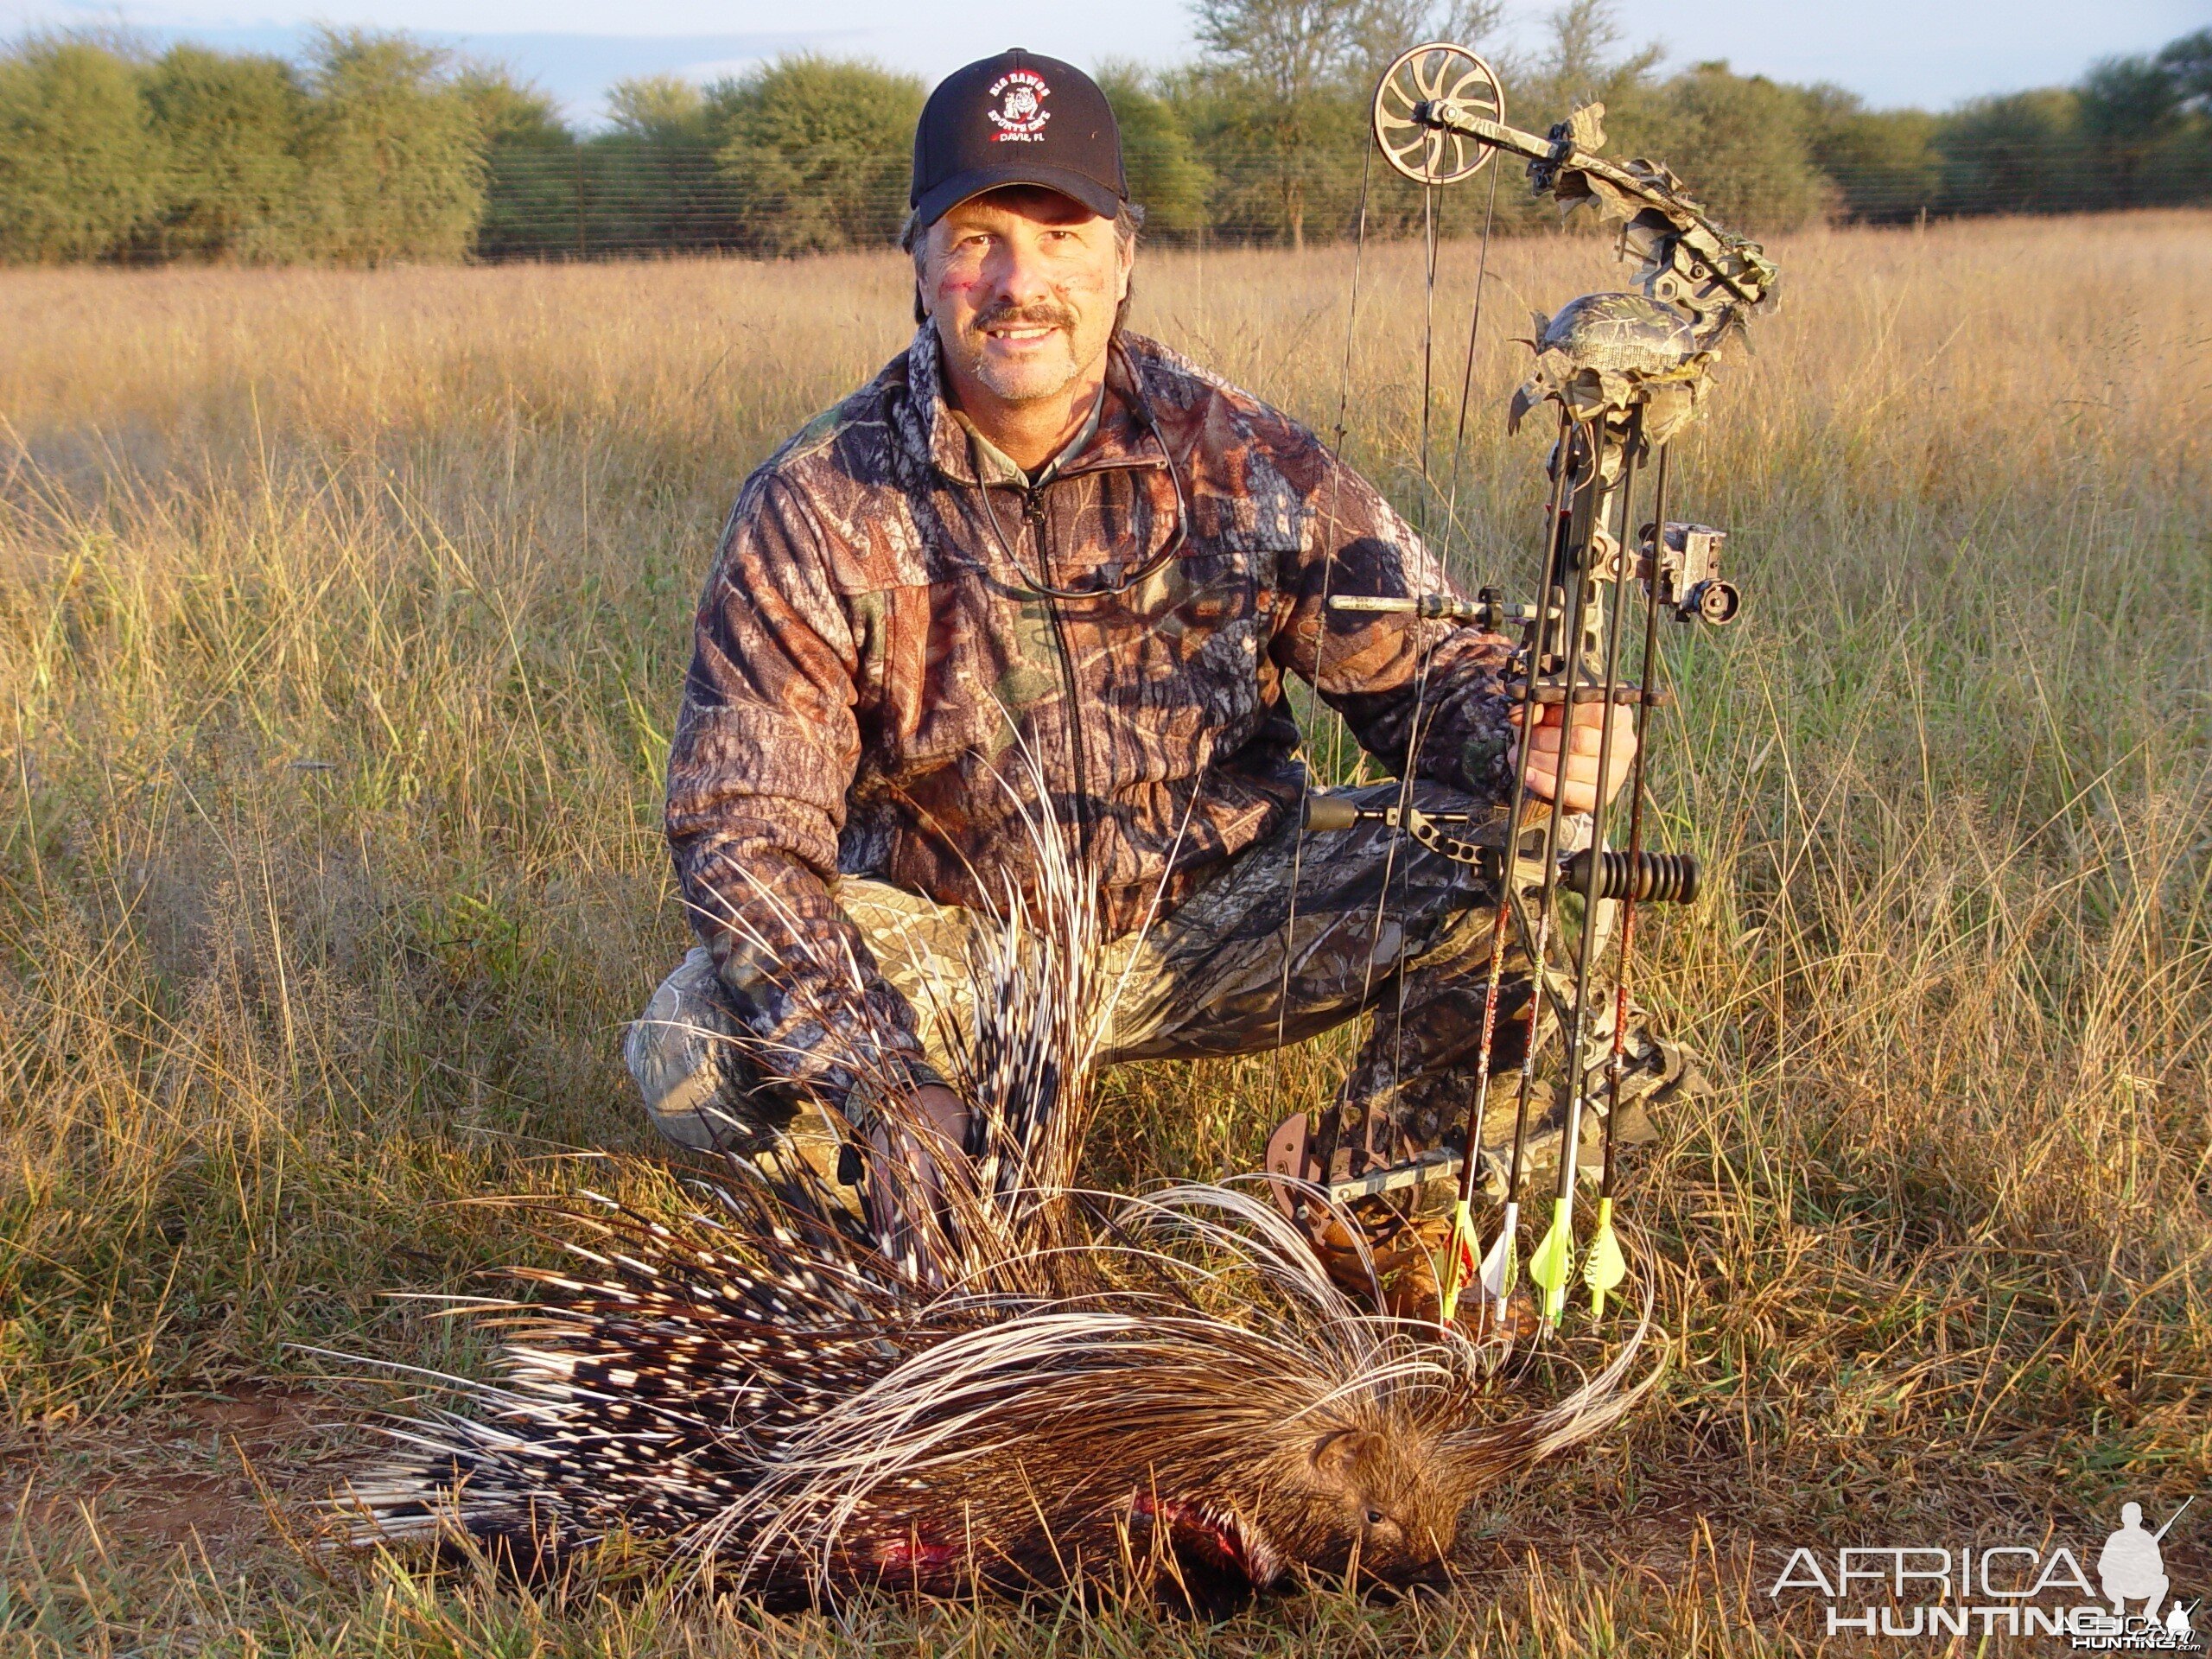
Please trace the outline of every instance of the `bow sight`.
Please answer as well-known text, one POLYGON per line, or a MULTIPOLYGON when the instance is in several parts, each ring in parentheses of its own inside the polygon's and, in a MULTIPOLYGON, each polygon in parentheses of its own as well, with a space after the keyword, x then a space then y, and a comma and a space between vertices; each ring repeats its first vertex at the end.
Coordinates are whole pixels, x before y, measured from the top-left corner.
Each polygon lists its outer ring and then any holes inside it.
MULTIPOLYGON (((1536 1063, 1548 1011, 1563 1051, 1563 1117, 1552 1224, 1529 1263, 1548 1327, 1561 1318, 1573 1253, 1573 1216, 1584 1107, 1605 1101, 1598 1225, 1582 1266, 1596 1312, 1626 1270, 1611 1219, 1637 905, 1694 899, 1700 874, 1693 856, 1644 849, 1646 718, 1662 694, 1647 688, 1660 667, 1658 615, 1721 626, 1737 615, 1740 597, 1719 573, 1725 531, 1666 519, 1669 440, 1700 413, 1716 353, 1774 293, 1777 270, 1757 244, 1718 226, 1664 166, 1601 159, 1603 105, 1580 107, 1540 137, 1505 124, 1503 90, 1489 64, 1460 46, 1432 42, 1403 54, 1383 74, 1373 100, 1372 136, 1389 166, 1414 182, 1438 188, 1471 179, 1503 150, 1525 158, 1533 191, 1618 224, 1621 251, 1641 259, 1637 291, 1592 294, 1535 320, 1533 362, 1509 410, 1509 431, 1544 403, 1557 409, 1536 598, 1516 604, 1498 593, 1331 596, 1332 611, 1389 613, 1519 634, 1511 682, 1526 734, 1543 706, 1603 702, 1631 708, 1635 734, 1625 850, 1608 845, 1613 806, 1603 795, 1587 815, 1558 812, 1529 789, 1529 742, 1522 742, 1501 839, 1494 845, 1446 830, 1468 820, 1412 806, 1364 810, 1323 794, 1309 798, 1304 824, 1313 834, 1379 821, 1436 854, 1479 869, 1498 891, 1476 1081, 1462 1152, 1446 1147, 1394 1163, 1379 1160, 1372 1112, 1364 1147, 1340 1147, 1340 1109, 1287 1121, 1270 1141, 1266 1167, 1294 1211, 1315 1187, 1342 1201, 1459 1176, 1452 1236, 1440 1274, 1443 1319, 1471 1282, 1481 1284, 1484 1315, 1502 1319, 1515 1276, 1516 1239, 1536 1063), (1502 1173, 1480 1152, 1509 929, 1517 934, 1534 972, 1510 1160, 1502 1173), (1498 1238, 1479 1260, 1469 1207, 1484 1179, 1504 1204, 1498 1238), (1635 680, 1624 677, 1624 632, 1634 582, 1643 597, 1643 651, 1635 680), (1591 1007, 1593 969, 1618 937, 1611 1007, 1591 1007), (1641 472, 1652 472, 1650 521, 1631 537, 1641 472), (1564 894, 1581 901, 1571 949, 1554 921, 1564 894)), ((1613 728, 1600 734, 1599 779, 1612 775, 1613 728)))

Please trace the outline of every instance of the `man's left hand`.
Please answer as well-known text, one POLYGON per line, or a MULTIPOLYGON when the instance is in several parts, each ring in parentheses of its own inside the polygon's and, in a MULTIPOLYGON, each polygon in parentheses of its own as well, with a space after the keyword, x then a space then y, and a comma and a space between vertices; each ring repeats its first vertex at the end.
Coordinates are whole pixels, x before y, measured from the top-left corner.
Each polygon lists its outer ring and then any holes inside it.
MULTIPOLYGON (((1634 714, 1629 707, 1592 702, 1571 705, 1572 723, 1562 727, 1562 705, 1541 705, 1529 757, 1528 788, 1538 798, 1560 802, 1568 812, 1590 812, 1599 799, 1599 765, 1608 711, 1611 716, 1612 739, 1603 797, 1610 804, 1628 779, 1637 749, 1634 714), (1562 791, 1560 780, 1562 731, 1571 733, 1565 768, 1566 782, 1562 791)), ((1517 727, 1522 711, 1517 705, 1508 712, 1517 727)))

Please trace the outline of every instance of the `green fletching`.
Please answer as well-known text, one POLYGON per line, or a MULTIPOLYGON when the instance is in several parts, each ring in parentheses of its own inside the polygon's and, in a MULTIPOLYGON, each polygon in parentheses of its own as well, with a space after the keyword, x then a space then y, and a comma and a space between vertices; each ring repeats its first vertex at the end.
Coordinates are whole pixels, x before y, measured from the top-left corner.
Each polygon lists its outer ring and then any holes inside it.
POLYGON ((1479 1241, 1473 1226, 1470 1205, 1463 1200, 1455 1204, 1451 1233, 1444 1245, 1440 1273, 1439 1323, 1448 1324, 1453 1319, 1459 1298, 1477 1277, 1479 1241))
POLYGON ((1529 1259, 1529 1274, 1532 1281, 1544 1290, 1543 1318, 1548 1325, 1556 1325, 1563 1313, 1573 1255, 1570 1198, 1555 1198, 1552 1224, 1529 1259))
POLYGON ((1592 1293, 1592 1316, 1602 1316, 1606 1294, 1618 1286, 1626 1278, 1627 1264, 1612 1224, 1612 1199, 1602 1197, 1599 1201, 1597 1230, 1584 1262, 1583 1281, 1592 1293))

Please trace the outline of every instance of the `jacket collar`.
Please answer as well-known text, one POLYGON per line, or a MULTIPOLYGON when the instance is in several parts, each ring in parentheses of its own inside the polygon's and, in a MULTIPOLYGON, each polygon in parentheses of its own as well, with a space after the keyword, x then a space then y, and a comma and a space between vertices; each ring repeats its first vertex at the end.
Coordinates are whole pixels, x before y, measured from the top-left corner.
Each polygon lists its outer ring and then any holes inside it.
POLYGON ((1105 388, 1102 384, 1084 424, 1063 446, 1033 472, 1024 470, 980 431, 963 412, 952 410, 952 416, 964 429, 978 477, 988 484, 1025 489, 1041 489, 1081 457, 1096 434, 1105 405, 1105 388))

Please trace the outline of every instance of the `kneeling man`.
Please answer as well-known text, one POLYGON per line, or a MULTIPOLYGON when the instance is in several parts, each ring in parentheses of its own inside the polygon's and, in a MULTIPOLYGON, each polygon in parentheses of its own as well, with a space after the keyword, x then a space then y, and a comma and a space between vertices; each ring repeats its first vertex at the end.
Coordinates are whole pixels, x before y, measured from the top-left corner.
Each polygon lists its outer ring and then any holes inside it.
MULTIPOLYGON (((1045 810, 1096 874, 1120 987, 1106 1060, 1247 1054, 1375 1014, 1339 1099, 1352 1160, 1393 1161, 1460 1135, 1482 1022, 1492 898, 1476 874, 1376 825, 1301 841, 1299 805, 1309 785, 1288 681, 1302 678, 1425 810, 1499 815, 1517 758, 1506 639, 1468 626, 1326 609, 1325 596, 1444 591, 1443 569, 1377 492, 1296 422, 1123 325, 1137 236, 1113 115, 1099 88, 1067 64, 1015 50, 956 72, 931 95, 916 134, 910 227, 918 329, 870 384, 797 434, 743 484, 703 594, 670 766, 665 829, 700 944, 633 1027, 628 1056, 658 1125, 685 1145, 758 1153, 833 1113, 865 1120, 859 1077, 911 1090, 954 1147, 968 1131, 915 1012, 964 998, 963 917, 1027 874, 1034 853, 1020 795, 1041 782, 1045 810)), ((1556 708, 1531 735, 1530 789, 1577 813, 1595 804, 1602 709, 1581 705, 1563 735, 1556 708)), ((1635 741, 1627 710, 1617 710, 1609 796, 1626 775, 1635 741)), ((1648 1088, 1672 1073, 1640 1038, 1648 1088)), ((1506 1023, 1497 1065, 1518 1065, 1506 1023)))

